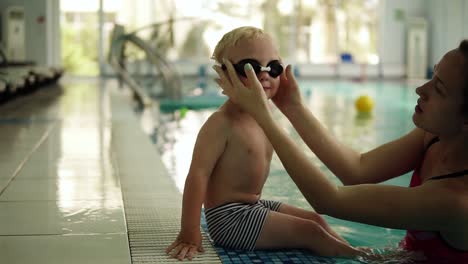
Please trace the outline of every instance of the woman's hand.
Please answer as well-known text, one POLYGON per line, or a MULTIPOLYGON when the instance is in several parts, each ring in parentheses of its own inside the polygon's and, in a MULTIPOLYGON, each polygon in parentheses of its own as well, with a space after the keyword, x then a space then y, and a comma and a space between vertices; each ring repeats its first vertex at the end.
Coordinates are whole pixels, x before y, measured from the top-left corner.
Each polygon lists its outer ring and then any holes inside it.
POLYGON ((280 77, 280 86, 277 93, 272 99, 276 106, 286 115, 288 111, 292 107, 301 105, 301 97, 299 87, 293 73, 292 74, 292 69, 291 65, 287 65, 286 69, 280 77))
POLYGON ((198 252, 204 252, 202 244, 202 239, 200 231, 196 232, 189 232, 188 234, 181 231, 176 239, 166 250, 167 254, 171 253, 171 257, 176 258, 179 260, 183 260, 187 257, 190 261, 198 252))
POLYGON ((223 90, 223 94, 226 94, 234 103, 253 116, 258 121, 264 117, 270 115, 268 101, 267 97, 251 65, 247 63, 244 69, 247 77, 247 85, 245 85, 239 78, 231 62, 227 60, 222 61, 227 66, 227 71, 223 71, 221 67, 215 66, 212 68, 219 74, 219 79, 214 79, 223 90))

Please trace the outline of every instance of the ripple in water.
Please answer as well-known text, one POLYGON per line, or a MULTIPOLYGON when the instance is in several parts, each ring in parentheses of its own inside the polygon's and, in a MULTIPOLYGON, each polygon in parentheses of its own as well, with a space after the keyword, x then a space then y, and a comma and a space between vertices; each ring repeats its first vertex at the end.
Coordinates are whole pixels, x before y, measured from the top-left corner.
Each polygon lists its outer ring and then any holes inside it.
POLYGON ((358 262, 369 264, 406 264, 421 263, 426 260, 425 256, 420 252, 413 252, 405 250, 399 247, 387 247, 382 249, 370 249, 366 256, 361 256, 357 258, 358 262))

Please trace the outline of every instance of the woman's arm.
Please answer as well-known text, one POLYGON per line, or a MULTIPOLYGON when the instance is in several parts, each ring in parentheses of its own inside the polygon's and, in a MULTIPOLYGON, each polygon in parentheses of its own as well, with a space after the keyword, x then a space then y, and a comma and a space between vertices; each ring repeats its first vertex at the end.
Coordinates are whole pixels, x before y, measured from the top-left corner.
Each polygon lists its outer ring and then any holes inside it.
POLYGON ((303 140, 317 156, 345 185, 349 185, 367 183, 378 183, 401 175, 414 169, 424 154, 424 131, 418 128, 413 129, 407 135, 362 154, 343 144, 336 138, 317 120, 306 106, 300 105, 288 114, 289 119, 303 140))
POLYGON ((434 182, 430 182, 415 188, 399 187, 395 186, 371 184, 348 186, 336 186, 302 153, 300 149, 275 122, 270 115, 265 115, 262 119, 257 120, 264 130, 288 173, 307 200, 317 212, 339 218, 369 224, 391 228, 406 229, 433 230, 443 231, 453 227, 448 224, 451 219, 457 219, 453 204, 457 200, 452 191, 434 182))
POLYGON ((415 129, 403 137, 399 139, 362 154, 343 144, 318 121, 301 99, 300 90, 289 65, 288 66, 285 73, 281 76, 281 85, 278 92, 273 99, 274 102, 290 121, 298 133, 307 145, 328 168, 346 185, 381 182, 394 177, 399 176, 413 169, 422 157, 424 146, 424 132, 419 129, 415 129))
POLYGON ((344 219, 370 224, 392 228, 430 230, 447 230, 451 228, 458 228, 450 222, 460 217, 459 206, 452 206, 461 200, 453 194, 453 191, 441 184, 430 182, 415 188, 410 188, 372 184, 348 186, 337 186, 330 182, 324 174, 308 160, 298 147, 274 121, 268 107, 266 96, 253 70, 246 70, 249 81, 249 87, 245 87, 238 79, 230 62, 224 61, 228 68, 229 79, 222 71, 216 70, 221 78, 217 81, 229 97, 257 120, 270 140, 276 152, 290 176, 308 201, 318 212, 344 219))

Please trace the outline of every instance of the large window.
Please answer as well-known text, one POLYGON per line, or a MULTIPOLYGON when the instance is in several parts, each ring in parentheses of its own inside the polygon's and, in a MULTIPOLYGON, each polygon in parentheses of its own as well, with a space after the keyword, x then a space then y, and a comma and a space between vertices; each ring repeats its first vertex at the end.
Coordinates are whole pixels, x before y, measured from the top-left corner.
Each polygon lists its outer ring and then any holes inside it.
POLYGON ((378 26, 377 15, 378 0, 349 0, 347 1, 340 1, 335 10, 337 27, 337 36, 338 50, 341 54, 347 52, 354 56, 354 57, 357 62, 374 64, 378 63, 377 42, 377 30, 378 26))
POLYGON ((61 12, 60 27, 61 25, 61 34, 62 64, 68 74, 76 75, 95 76, 99 74, 98 51, 97 47, 98 41, 98 31, 99 27, 98 18, 99 2, 91 0, 76 1, 70 0, 62 0, 60 4, 61 12))
MULTIPOLYGON (((282 57, 291 62, 306 63, 338 63, 343 53, 349 54, 355 62, 373 64, 378 62, 377 50, 378 0, 216 0, 200 0, 196 1, 174 0, 102 0, 103 11, 99 14, 99 1, 91 0, 61 0, 62 15, 63 57, 65 67, 72 73, 94 75, 99 72, 99 58, 106 58, 109 46, 109 37, 115 22, 124 26, 127 33, 154 23, 160 24, 140 31, 138 35, 149 43, 169 60, 206 63, 210 57, 215 45, 224 33, 238 26, 249 25, 263 28, 272 34, 279 45, 282 57), (101 31, 102 38, 98 37, 101 31)), ((133 55, 138 56, 136 48, 133 55)))

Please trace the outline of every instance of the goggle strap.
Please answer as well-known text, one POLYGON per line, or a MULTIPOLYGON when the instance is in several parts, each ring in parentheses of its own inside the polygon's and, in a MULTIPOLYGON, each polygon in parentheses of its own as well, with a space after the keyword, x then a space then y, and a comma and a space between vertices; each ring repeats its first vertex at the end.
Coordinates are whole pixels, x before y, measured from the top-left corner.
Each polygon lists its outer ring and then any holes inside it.
MULTIPOLYGON (((281 74, 276 75, 275 73, 276 76, 272 76, 270 73, 272 72, 272 70, 271 66, 264 67, 264 66, 259 65, 260 67, 260 71, 255 73, 258 74, 260 72, 264 71, 269 73, 270 75, 271 76, 275 78, 281 74)), ((215 62, 215 65, 219 66, 224 70, 226 70, 226 65, 224 64, 218 63, 220 62, 215 62)), ((283 70, 283 66, 280 62, 279 64, 282 68, 281 72, 283 70)), ((239 74, 244 75, 244 73, 242 72, 238 72, 239 74)), ((237 72, 237 69, 236 70, 237 72)))

